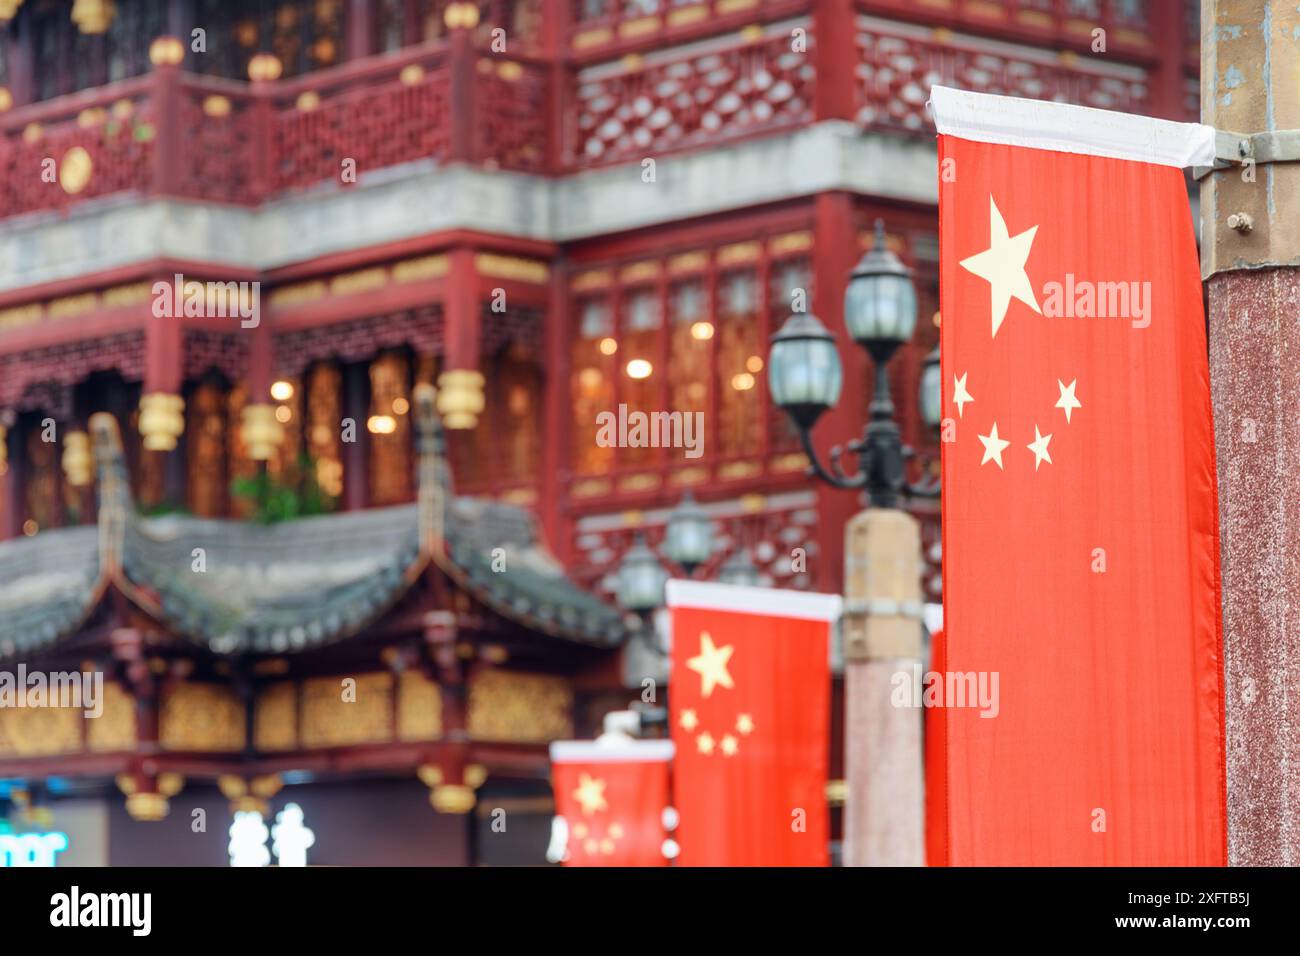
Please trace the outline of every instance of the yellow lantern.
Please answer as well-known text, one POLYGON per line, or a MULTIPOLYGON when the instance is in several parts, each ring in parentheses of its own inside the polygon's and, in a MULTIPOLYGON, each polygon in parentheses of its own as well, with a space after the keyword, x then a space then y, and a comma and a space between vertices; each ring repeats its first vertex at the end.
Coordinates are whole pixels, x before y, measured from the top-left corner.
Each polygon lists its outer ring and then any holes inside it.
POLYGON ((74 431, 66 434, 63 439, 64 449, 62 459, 62 466, 69 484, 75 487, 84 487, 92 483, 93 475, 93 459, 89 436, 85 431, 74 431))
POLYGON ((75 0, 71 14, 72 21, 77 24, 80 31, 87 35, 101 34, 107 31, 115 14, 115 5, 113 0, 75 0))
POLYGON ((283 67, 281 61, 273 53, 261 52, 254 55, 250 60, 248 66, 248 74, 251 81, 256 82, 265 82, 277 80, 282 75, 283 67))
POLYGON ((0 20, 7 21, 13 19, 22 3, 22 0, 0 0, 0 20))
POLYGON ((437 408, 447 429, 473 429, 485 407, 484 388, 485 378, 480 372, 466 369, 456 369, 443 372, 438 379, 437 408))
POLYGON ((275 413, 275 405, 261 403, 246 406, 242 412, 242 422, 240 436, 250 458, 256 461, 267 461, 272 458, 284 439, 284 430, 275 413))
POLYGON ((175 449, 177 440, 184 431, 184 401, 181 396, 167 393, 156 392, 143 395, 140 402, 139 430, 142 436, 145 449, 153 451, 169 451, 175 449))
POLYGON ((177 66, 184 60, 185 46, 179 38, 172 36, 165 35, 155 38, 151 43, 149 49, 149 60, 155 66, 177 66))

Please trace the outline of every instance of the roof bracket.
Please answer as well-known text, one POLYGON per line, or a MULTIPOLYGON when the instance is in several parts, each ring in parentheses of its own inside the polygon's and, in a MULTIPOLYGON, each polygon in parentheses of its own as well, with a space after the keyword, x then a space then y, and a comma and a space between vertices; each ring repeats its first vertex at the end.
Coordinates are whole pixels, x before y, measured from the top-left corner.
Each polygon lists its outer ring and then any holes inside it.
POLYGON ((1300 129, 1283 129, 1248 134, 1216 130, 1215 145, 1215 162, 1213 166, 1194 166, 1193 174, 1197 181, 1215 171, 1230 168, 1238 165, 1300 162, 1300 129))

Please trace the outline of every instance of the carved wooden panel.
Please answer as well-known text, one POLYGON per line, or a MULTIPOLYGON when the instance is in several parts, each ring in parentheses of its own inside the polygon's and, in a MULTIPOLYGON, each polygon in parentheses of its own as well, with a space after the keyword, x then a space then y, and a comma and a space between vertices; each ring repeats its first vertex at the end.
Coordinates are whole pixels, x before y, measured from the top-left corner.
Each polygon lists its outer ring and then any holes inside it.
POLYGON ((190 683, 186 682, 169 687, 163 694, 159 719, 159 740, 164 748, 172 750, 225 752, 243 750, 246 745, 246 720, 244 703, 229 686, 221 684, 190 683))
POLYGON ((573 736, 573 692, 564 678, 489 669, 479 674, 470 685, 467 720, 469 733, 474 739, 540 743, 573 736))

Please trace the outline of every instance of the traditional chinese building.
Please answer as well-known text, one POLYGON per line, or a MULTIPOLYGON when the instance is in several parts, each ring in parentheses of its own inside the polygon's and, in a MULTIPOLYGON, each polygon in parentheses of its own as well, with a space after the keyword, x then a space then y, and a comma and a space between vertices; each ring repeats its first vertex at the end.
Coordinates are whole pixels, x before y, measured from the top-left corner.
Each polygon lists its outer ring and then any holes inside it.
MULTIPOLYGON (((1133 0, 151 0, 8 0, 0 7, 0 666, 99 667, 110 675, 104 718, 85 720, 55 711, 0 712, 0 776, 20 792, 123 790, 134 822, 162 815, 172 794, 222 786, 213 813, 260 802, 299 779, 364 781, 449 812, 497 803, 545 809, 546 741, 595 731, 599 713, 626 704, 622 619, 610 609, 614 568, 638 531, 659 542, 666 513, 690 489, 720 526, 707 576, 745 547, 769 584, 839 591, 844 520, 860 507, 855 495, 810 484, 796 433, 767 399, 767 339, 792 310, 812 310, 845 344, 846 395, 817 431, 821 450, 860 431, 871 383, 867 361, 843 335, 842 288, 878 217, 916 277, 923 321, 891 366, 904 439, 926 455, 937 447, 916 408, 918 370, 937 340, 936 164, 924 103, 932 82, 1189 120, 1197 115, 1198 4, 1133 0), (597 439, 597 415, 620 408, 704 413, 702 454, 675 447, 611 447, 597 439), (342 679, 355 679, 355 701, 338 707, 342 679)), ((462 818, 445 831, 440 860, 493 859, 462 818)), ((937 514, 923 512, 931 600, 939 600, 937 514)), ((150 826, 190 828, 174 814, 150 826)))

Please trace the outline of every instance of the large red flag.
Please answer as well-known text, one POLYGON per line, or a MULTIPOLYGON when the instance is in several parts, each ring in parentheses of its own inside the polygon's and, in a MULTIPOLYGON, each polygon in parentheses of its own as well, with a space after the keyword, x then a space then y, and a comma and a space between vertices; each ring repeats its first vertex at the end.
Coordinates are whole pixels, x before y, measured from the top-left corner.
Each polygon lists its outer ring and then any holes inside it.
POLYGON ((672 616, 670 719, 675 744, 674 800, 680 816, 678 835, 681 865, 726 866, 827 866, 830 823, 825 791, 828 776, 830 703, 829 631, 840 610, 839 596, 673 580, 668 583, 667 600, 672 616))
POLYGON ((558 741, 551 744, 552 776, 557 816, 560 820, 562 862, 576 866, 666 866, 668 861, 664 854, 664 812, 669 806, 669 763, 674 752, 671 740, 628 740, 615 743, 604 737, 597 741, 558 741))
POLYGON ((944 655, 949 687, 992 689, 992 707, 944 703, 941 759, 927 786, 944 790, 929 823, 946 831, 930 840, 955 865, 1220 865, 1226 861, 1215 460, 1201 284, 1183 166, 1211 161, 1212 129, 1078 107, 935 88, 931 100, 939 130, 943 396, 947 433, 943 450, 944 655))

